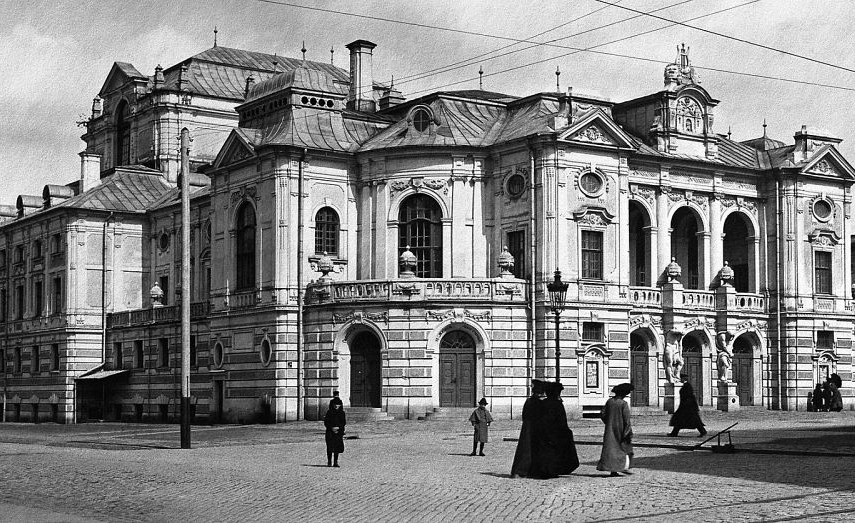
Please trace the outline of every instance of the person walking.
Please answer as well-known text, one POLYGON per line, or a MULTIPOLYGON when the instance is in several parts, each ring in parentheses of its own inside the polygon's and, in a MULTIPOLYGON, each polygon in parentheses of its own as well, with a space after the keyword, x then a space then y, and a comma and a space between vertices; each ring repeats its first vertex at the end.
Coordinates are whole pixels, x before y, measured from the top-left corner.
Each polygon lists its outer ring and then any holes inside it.
POLYGON ((493 419, 490 413, 486 408, 488 402, 482 397, 479 401, 479 407, 474 410, 468 419, 472 424, 474 429, 473 442, 473 448, 470 456, 475 456, 477 447, 480 444, 478 455, 485 457, 484 448, 485 443, 488 442, 488 426, 492 423, 493 419))
POLYGON ((536 425, 537 431, 541 435, 538 454, 541 458, 540 477, 545 478, 552 478, 572 473, 580 465, 572 433, 568 426, 565 408, 560 397, 563 386, 560 382, 550 382, 545 384, 546 392, 546 398, 542 403, 543 411, 541 419, 536 425))
POLYGON ((336 396, 330 401, 329 407, 324 419, 324 424, 326 428, 325 436, 327 455, 328 467, 339 467, 338 461, 339 455, 344 452, 344 446, 343 439, 345 431, 346 421, 346 417, 341 399, 336 396))
POLYGON ((542 416, 543 408, 542 403, 546 396, 545 391, 545 382, 534 378, 532 382, 531 395, 525 402, 522 411, 522 424, 511 470, 511 477, 518 477, 539 476, 540 462, 537 451, 540 439, 536 433, 536 426, 542 416))
POLYGON ((672 431, 667 435, 673 437, 678 437, 680 429, 698 429, 700 438, 708 433, 707 432, 699 414, 699 406, 693 388, 689 382, 687 374, 681 374, 682 386, 680 390, 680 405, 670 418, 669 425, 673 427, 672 431))
POLYGON ((633 433, 631 425, 629 406, 624 398, 631 393, 634 387, 631 383, 624 383, 614 387, 612 391, 614 395, 606 403, 601 412, 601 418, 605 425, 602 451, 597 467, 598 471, 610 471, 613 477, 619 476, 618 471, 629 475, 633 454, 632 441, 633 433))

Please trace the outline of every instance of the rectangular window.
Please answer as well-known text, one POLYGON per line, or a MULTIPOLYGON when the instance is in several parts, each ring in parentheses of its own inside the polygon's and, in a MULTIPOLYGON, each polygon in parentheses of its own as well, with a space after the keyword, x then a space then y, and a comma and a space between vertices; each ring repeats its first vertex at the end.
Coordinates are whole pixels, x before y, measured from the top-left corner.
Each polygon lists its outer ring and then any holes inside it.
POLYGON ((585 381, 586 388, 599 388, 599 362, 590 360, 586 362, 586 366, 585 370, 586 374, 585 381))
POLYGON ((59 345, 54 343, 51 347, 51 371, 58 371, 60 367, 60 360, 59 345))
POLYGON ((60 314, 63 309, 63 303, 62 296, 63 292, 62 283, 62 277, 54 277, 52 281, 53 292, 52 295, 51 312, 54 314, 60 314))
POLYGON ((34 345, 31 350, 31 374, 36 374, 40 372, 40 349, 38 345, 34 345))
POLYGON ((832 294, 832 253, 825 251, 815 251, 815 292, 818 294, 832 294))
POLYGON ((16 304, 15 317, 16 319, 20 320, 24 318, 25 297, 24 286, 19 284, 15 289, 15 306, 16 304))
POLYGON ((197 337, 194 335, 190 335, 190 360, 189 364, 192 368, 197 366, 197 351, 196 347, 197 337))
POLYGON ((514 257, 514 264, 513 273, 516 278, 524 279, 528 276, 526 275, 525 254, 525 231, 512 231, 507 234, 507 245, 509 253, 514 257))
POLYGON ((831 331, 817 331, 816 336, 816 349, 821 351, 828 350, 832 350, 834 346, 834 333, 831 331))
POLYGON ((140 340, 135 340, 134 343, 134 349, 135 367, 139 369, 144 369, 144 355, 143 342, 140 340))
POLYGON ((159 276, 159 285, 163 293, 163 296, 161 302, 165 307, 168 303, 169 285, 169 276, 159 276))
POLYGON ((603 272, 602 268, 603 262, 603 233, 599 231, 582 231, 582 241, 581 245, 582 251, 582 279, 592 279, 601 280, 603 276, 603 272))
POLYGON ((0 321, 4 321, 7 320, 7 293, 5 289, 0 289, 0 321))
POLYGON ((169 367, 169 347, 167 338, 159 338, 158 343, 158 367, 169 367))
POLYGON ((13 371, 16 374, 20 374, 22 371, 22 365, 21 348, 16 346, 14 350, 13 371))
POLYGON ((597 322, 583 322, 582 342, 591 343, 602 343, 604 340, 604 324, 597 322))
POLYGON ((39 280, 34 282, 33 287, 34 313, 34 317, 41 317, 43 312, 44 297, 43 290, 43 282, 39 280))
POLYGON ((123 368, 123 357, 122 344, 119 342, 114 342, 114 363, 115 369, 119 370, 123 368))

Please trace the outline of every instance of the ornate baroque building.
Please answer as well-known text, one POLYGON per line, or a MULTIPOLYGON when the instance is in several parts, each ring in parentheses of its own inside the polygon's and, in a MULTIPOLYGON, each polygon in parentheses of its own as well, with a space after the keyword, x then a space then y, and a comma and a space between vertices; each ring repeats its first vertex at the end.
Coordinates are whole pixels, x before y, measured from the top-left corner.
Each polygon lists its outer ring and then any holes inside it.
POLYGON ((350 68, 215 47, 147 77, 128 64, 116 62, 94 104, 84 139, 80 179, 64 186, 47 185, 41 197, 20 195, 15 206, 0 206, 0 290, 5 420, 73 422, 86 419, 177 420, 180 395, 180 292, 192 293, 191 386, 195 420, 215 422, 281 421, 319 418, 334 389, 353 412, 370 408, 397 418, 420 418, 443 408, 468 408, 485 395, 495 414, 518 417, 532 378, 555 379, 557 341, 565 404, 572 415, 598 411, 615 383, 634 382, 633 408, 662 410, 673 403, 675 375, 687 372, 703 405, 728 410, 740 408, 803 409, 814 385, 834 372, 842 377, 845 408, 852 408, 852 187, 855 171, 835 147, 842 140, 803 125, 788 144, 764 136, 740 142, 713 131, 716 101, 698 81, 684 49, 666 69, 661 90, 621 103, 570 92, 513 96, 480 90, 436 92, 411 100, 371 78, 374 43, 362 40, 350 43, 350 68), (179 161, 176 137, 184 126, 192 132, 191 282, 181 282, 180 205, 176 183, 179 161), (557 267, 569 286, 556 340, 546 287, 557 267))

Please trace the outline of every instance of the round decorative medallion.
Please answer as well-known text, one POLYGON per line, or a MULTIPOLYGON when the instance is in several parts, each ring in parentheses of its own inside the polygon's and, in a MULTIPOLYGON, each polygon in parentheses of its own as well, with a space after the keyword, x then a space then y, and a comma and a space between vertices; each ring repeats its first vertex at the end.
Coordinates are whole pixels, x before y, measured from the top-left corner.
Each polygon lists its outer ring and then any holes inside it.
POLYGON ((821 221, 827 221, 832 217, 833 209, 831 203, 824 199, 820 199, 815 201, 813 205, 813 213, 816 218, 821 221))
POLYGON ((579 187, 583 194, 588 197, 593 198, 600 196, 604 192, 605 182, 600 174, 593 171, 589 171, 581 175, 579 179, 579 187))
POLYGON ((524 192, 526 187, 526 182, 525 178, 522 174, 516 173, 509 177, 506 184, 506 188, 508 195, 512 198, 517 198, 521 196, 524 192))

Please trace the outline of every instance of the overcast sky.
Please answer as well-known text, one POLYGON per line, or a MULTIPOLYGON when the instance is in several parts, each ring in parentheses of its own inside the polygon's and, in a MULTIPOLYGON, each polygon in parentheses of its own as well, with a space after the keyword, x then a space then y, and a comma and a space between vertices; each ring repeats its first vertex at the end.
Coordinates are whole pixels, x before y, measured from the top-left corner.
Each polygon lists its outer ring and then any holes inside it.
POLYGON ((374 52, 374 79, 388 81, 393 74, 405 97, 434 88, 478 89, 478 66, 484 69, 483 88, 520 96, 555 89, 555 69, 560 66, 560 89, 600 94, 618 102, 661 90, 664 64, 675 60, 677 44, 686 43, 703 85, 720 103, 715 113, 715 132, 726 133, 731 126, 734 139, 743 140, 761 135, 764 117, 771 137, 790 143, 802 123, 823 129, 845 140, 839 149, 855 164, 855 71, 855 45, 850 29, 855 21, 855 5, 848 0, 608 0, 645 13, 668 6, 655 14, 679 22, 738 5, 731 10, 687 22, 697 27, 834 64, 837 68, 645 16, 615 23, 637 14, 593 0, 523 2, 516 0, 401 2, 395 0, 332 2, 291 0, 295 4, 481 34, 470 34, 343 15, 252 0, 210 1, 44 1, 14 2, 5 1, 0 26, 0 204, 14 204, 17 194, 39 194, 46 183, 68 183, 79 177, 79 153, 84 147, 76 121, 85 118, 114 61, 130 62, 142 73, 152 75, 157 63, 167 67, 212 46, 214 25, 219 28, 218 45, 298 57, 304 40, 309 60, 330 61, 330 47, 335 49, 335 64, 347 68, 347 43, 363 38, 378 44, 374 52), (654 61, 582 52, 560 47, 537 46, 494 59, 485 56, 467 67, 406 81, 408 77, 512 45, 501 53, 530 46, 502 38, 525 39, 565 24, 533 39, 581 49, 661 28, 657 31, 595 48, 601 51, 654 61), (840 89, 710 71, 705 67, 836 86, 840 89))

